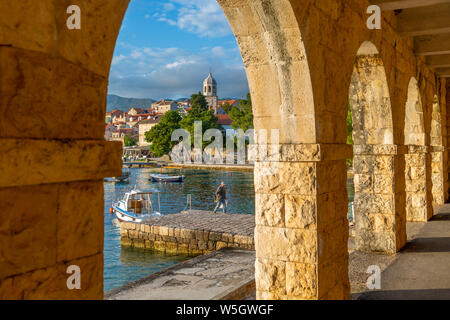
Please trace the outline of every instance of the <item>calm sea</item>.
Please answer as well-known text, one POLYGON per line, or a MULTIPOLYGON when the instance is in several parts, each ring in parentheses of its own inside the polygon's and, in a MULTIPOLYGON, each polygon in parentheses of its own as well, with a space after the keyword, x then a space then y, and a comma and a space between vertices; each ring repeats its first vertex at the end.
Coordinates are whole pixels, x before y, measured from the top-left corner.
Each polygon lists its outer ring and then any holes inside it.
MULTIPOLYGON (((186 208, 186 198, 189 193, 192 197, 192 209, 207 210, 214 210, 214 193, 221 181, 225 181, 229 203, 228 213, 254 214, 254 191, 253 172, 233 172, 206 170, 183 170, 182 174, 186 176, 185 182, 168 184, 154 183, 149 181, 149 173, 159 173, 160 169, 131 169, 130 184, 123 184, 105 183, 105 213, 104 271, 104 290, 108 291, 156 272, 188 259, 186 256, 168 256, 152 253, 144 250, 120 248, 120 230, 113 216, 109 212, 112 201, 122 197, 124 193, 136 186, 140 188, 154 188, 160 191, 161 214, 168 214, 178 213, 186 208)), ((353 180, 349 179, 347 185, 349 200, 353 201, 354 192, 353 180)), ((180 170, 169 170, 165 169, 162 173, 179 174, 180 170)), ((153 202, 157 209, 157 197, 153 197, 153 202)))
MULTIPOLYGON (((183 169, 182 174, 186 176, 185 182, 168 184, 154 183, 148 180, 150 173, 159 173, 160 169, 131 168, 130 184, 123 184, 105 183, 105 213, 104 228, 105 232, 104 251, 104 290, 108 291, 171 266, 187 259, 187 256, 167 256, 136 249, 129 249, 121 248, 120 241, 120 231, 114 216, 109 213, 112 201, 122 197, 124 193, 132 189, 135 185, 140 188, 152 188, 157 189, 161 192, 160 196, 161 214, 170 214, 177 213, 185 209, 187 195, 191 193, 192 201, 192 209, 207 210, 214 210, 214 194, 221 181, 225 181, 229 205, 227 209, 229 213, 254 214, 254 193, 253 172, 233 172, 206 170, 188 170, 183 169)), ((179 174, 179 170, 164 169, 162 173, 179 174)), ((153 201, 155 209, 158 205, 157 196, 154 196, 153 201)))

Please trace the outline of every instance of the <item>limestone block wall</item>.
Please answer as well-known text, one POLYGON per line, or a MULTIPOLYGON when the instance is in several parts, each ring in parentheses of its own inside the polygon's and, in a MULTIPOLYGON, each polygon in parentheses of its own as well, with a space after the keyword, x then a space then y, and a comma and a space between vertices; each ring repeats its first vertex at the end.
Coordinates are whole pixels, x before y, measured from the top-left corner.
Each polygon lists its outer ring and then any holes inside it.
POLYGON ((398 157, 398 147, 391 145, 354 145, 354 173, 355 195, 354 205, 355 225, 355 235, 356 249, 363 251, 369 251, 389 253, 394 253, 406 243, 406 232, 404 227, 406 220, 399 214, 405 209, 398 205, 400 199, 405 196, 396 192, 395 183, 395 169, 396 157, 398 157))
POLYGON ((445 92, 443 101, 445 101, 447 106, 442 109, 446 112, 446 117, 444 117, 446 120, 446 126, 444 126, 445 130, 446 130, 443 136, 447 138, 443 141, 446 142, 444 154, 444 166, 446 166, 447 170, 444 170, 444 180, 446 183, 445 188, 445 200, 448 201, 449 199, 450 186, 449 185, 450 175, 450 171, 447 169, 450 168, 450 160, 448 156, 448 147, 450 144, 450 109, 449 111, 450 105, 450 80, 447 80, 446 84, 443 91, 445 92))
MULTIPOLYGON (((346 192, 345 159, 350 157, 330 150, 344 150, 347 132, 346 122, 350 83, 356 55, 363 42, 370 41, 377 49, 385 70, 392 111, 393 144, 399 148, 404 144, 405 110, 408 85, 412 76, 417 79, 422 100, 426 146, 435 146, 431 141, 433 103, 437 96, 442 130, 437 136, 444 136, 442 162, 443 183, 445 194, 448 195, 448 140, 445 80, 437 78, 431 69, 426 66, 424 57, 415 57, 413 40, 395 33, 396 15, 383 11, 382 30, 368 30, 366 25, 368 1, 362 0, 217 0, 225 12, 238 42, 246 69, 254 108, 255 129, 281 129, 280 141, 284 149, 293 151, 278 164, 261 162, 255 166, 255 185, 257 190, 256 279, 258 298, 348 298, 346 192), (263 170, 279 165, 279 172, 268 175, 263 170), (261 205, 267 201, 271 206, 261 205)), ((0 298, 102 298, 102 177, 120 175, 121 145, 103 141, 107 80, 115 43, 129 0, 77 0, 83 14, 81 30, 68 30, 66 9, 73 2, 64 0, 0 1, 0 192, 2 216, 0 223, 0 298), (81 291, 67 290, 65 269, 70 264, 77 264, 84 270, 81 291)), ((394 189, 388 200, 389 210, 366 230, 383 230, 395 210, 394 239, 392 230, 381 243, 395 242, 398 251, 405 239, 405 151, 395 154, 381 154, 394 162, 394 189)), ((431 158, 427 166, 427 192, 431 195, 432 179, 431 158)), ((393 178, 387 175, 382 180, 389 188, 393 178)))
POLYGON ((250 250, 254 250, 254 238, 251 236, 240 235, 223 232, 216 232, 204 230, 199 230, 142 224, 128 222, 126 223, 121 223, 121 242, 122 246, 146 249, 169 254, 185 254, 191 256, 203 254, 224 248, 237 248, 250 250))
POLYGON ((341 174, 346 168, 345 158, 351 157, 351 147, 346 145, 285 144, 280 146, 281 162, 261 161, 256 162, 255 179, 256 222, 255 235, 256 259, 255 279, 258 299, 346 299, 349 295, 349 285, 347 269, 348 261, 347 241, 348 237, 347 205, 346 176, 341 174))
POLYGON ((33 1, 18 0, 14 1, 0 1, 0 263, 0 299, 102 299, 103 292, 103 177, 120 175, 122 145, 104 141, 104 123, 107 83, 110 62, 118 29, 108 28, 109 22, 119 25, 128 1, 76 1, 85 13, 81 30, 69 31, 66 26, 68 1, 55 1, 51 0, 33 1), (81 272, 81 289, 69 290, 67 267, 77 265, 81 272), (116 11, 119 3, 124 9, 116 11))
POLYGON ((433 206, 439 206, 445 203, 444 194, 445 196, 444 189, 444 172, 442 171, 444 160, 444 146, 432 146, 431 148, 432 152, 430 153, 431 157, 431 170, 432 190, 431 190, 433 202, 433 206))
POLYGON ((408 152, 405 156, 405 175, 406 197, 406 217, 407 221, 416 222, 427 222, 432 215, 432 209, 427 200, 427 193, 426 176, 427 172, 426 168, 427 151, 427 147, 421 146, 408 146, 408 152))

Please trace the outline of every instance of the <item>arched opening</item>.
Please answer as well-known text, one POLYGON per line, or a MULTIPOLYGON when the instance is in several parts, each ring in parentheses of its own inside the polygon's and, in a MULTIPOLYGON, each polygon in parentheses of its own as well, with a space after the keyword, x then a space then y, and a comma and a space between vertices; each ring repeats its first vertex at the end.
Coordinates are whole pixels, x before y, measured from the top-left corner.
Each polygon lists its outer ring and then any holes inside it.
MULTIPOLYGON (((15 114, 10 113, 8 120, 0 119, 6 160, 2 167, 2 193, 7 199, 4 212, 7 229, 2 254, 9 259, 7 268, 1 268, 1 294, 22 298, 81 298, 98 299, 103 297, 103 178, 120 175, 122 143, 104 141, 105 106, 107 81, 116 38, 129 1, 103 1, 101 5, 88 1, 80 1, 79 5, 83 16, 82 29, 69 31, 65 27, 66 2, 55 2, 45 14, 36 14, 36 6, 8 5, 4 14, 12 13, 6 23, 5 41, 7 45, 2 47, 2 63, 7 64, 3 101, 8 101, 8 107, 18 107, 15 114), (68 290, 66 269, 72 265, 80 266, 83 278, 81 290, 68 290), (44 30, 31 35, 26 30, 44 30), (46 250, 36 250, 37 244, 46 250), (17 126, 21 121, 27 128, 17 126)), ((221 4, 236 35, 245 65, 253 98, 256 129, 279 129, 282 161, 259 161, 255 170, 256 198, 260 215, 256 219, 256 275, 257 297, 264 299, 348 299, 347 240, 345 218, 344 181, 329 179, 331 174, 339 175, 346 164, 336 154, 336 145, 317 144, 314 98, 306 52, 303 44, 296 15, 289 1, 246 1, 220 0, 221 4)))
POLYGON ((431 169, 432 191, 432 203, 433 207, 440 206, 444 204, 444 184, 443 161, 443 157, 444 149, 442 141, 442 133, 441 110, 438 97, 436 94, 433 99, 432 114, 430 138, 431 140, 431 169))
MULTIPOLYGON (((254 248, 253 233, 247 234, 249 228, 254 230, 254 194, 253 173, 247 156, 244 163, 238 166, 235 159, 229 164, 225 158, 217 163, 207 163, 206 144, 202 145, 203 159, 197 164, 179 162, 171 154, 175 147, 172 136, 175 130, 185 130, 188 135, 195 122, 201 123, 200 140, 205 142, 208 128, 215 130, 223 144, 218 151, 223 155, 227 155, 226 130, 243 129, 252 129, 251 98, 248 94, 248 86, 244 68, 235 38, 219 5, 213 1, 179 3, 172 0, 169 12, 163 2, 157 2, 151 14, 142 4, 150 1, 130 2, 118 39, 111 69, 107 111, 112 112, 121 109, 124 119, 118 123, 128 130, 137 128, 135 142, 131 147, 124 143, 124 173, 129 174, 123 184, 109 181, 104 183, 105 203, 105 231, 104 274, 105 292, 109 295, 110 291, 195 256, 210 253, 223 247, 246 249, 254 248), (150 195, 152 207, 162 215, 154 221, 150 219, 141 224, 126 226, 112 204, 136 189, 143 190, 156 190, 160 193, 150 195), (160 19, 162 15, 177 21, 182 13, 191 8, 191 15, 205 14, 201 4, 206 4, 209 17, 203 17, 202 26, 208 26, 210 36, 205 37, 197 32, 184 29, 160 19), (223 180, 225 184, 228 205, 215 211, 214 194, 223 180), (161 174, 171 177, 183 175, 184 181, 175 183, 154 181, 154 177, 161 174), (229 226, 234 219, 236 226, 229 226), (168 35, 174 35, 174 39, 169 39, 168 35), (154 168, 155 163, 163 166, 154 168), (152 32, 156 26, 159 32, 152 32), (178 221, 175 225, 170 221, 178 221)), ((244 275, 254 267, 254 254, 242 254, 243 259, 251 257, 251 262, 245 266, 244 275)), ((197 281, 186 280, 185 287, 193 287, 197 281)), ((232 142, 231 153, 237 158, 236 146, 232 142)), ((110 119, 106 126, 116 126, 115 120, 110 119)), ((223 290, 224 286, 218 280, 217 287, 223 290)), ((134 204, 146 203, 139 200, 133 200, 134 204)), ((189 151, 194 148, 189 140, 189 151)), ((197 292, 201 292, 203 288, 197 287, 197 292)), ((139 207, 138 212, 146 211, 139 207)), ((151 295, 142 298, 152 299, 151 295)), ((177 282, 175 274, 172 281, 177 282)), ((207 295, 200 298, 208 299, 207 295)))
POLYGON ((405 155, 405 177, 406 199, 406 217, 407 221, 416 222, 423 222, 429 219, 431 212, 427 202, 427 190, 426 185, 427 181, 426 172, 426 157, 427 149, 425 146, 425 135, 422 103, 417 80, 413 78, 409 82, 407 100, 405 108, 405 125, 404 134, 407 151, 405 155))
POLYGON ((400 233, 399 229, 405 228, 405 223, 396 212, 396 198, 394 178, 394 159, 398 150, 393 143, 393 126, 390 96, 383 62, 376 47, 370 42, 365 41, 358 51, 350 84, 349 97, 352 115, 354 152, 353 166, 354 170, 354 183, 355 193, 354 197, 355 245, 357 250, 390 253, 395 253, 404 242, 400 233))
MULTIPOLYGON (((255 130, 278 131, 279 141, 271 138, 268 143, 274 145, 280 153, 277 160, 259 159, 255 165, 255 213, 256 217, 255 240, 256 256, 255 271, 257 299, 345 299, 349 297, 347 240, 348 224, 345 218, 344 182, 339 178, 345 168, 345 160, 340 158, 335 145, 317 144, 314 96, 307 56, 296 18, 289 1, 246 1, 240 2, 223 0, 219 2, 228 18, 238 42, 247 73, 252 99, 255 130)), ((264 142, 258 138, 258 143, 264 147, 264 142)))

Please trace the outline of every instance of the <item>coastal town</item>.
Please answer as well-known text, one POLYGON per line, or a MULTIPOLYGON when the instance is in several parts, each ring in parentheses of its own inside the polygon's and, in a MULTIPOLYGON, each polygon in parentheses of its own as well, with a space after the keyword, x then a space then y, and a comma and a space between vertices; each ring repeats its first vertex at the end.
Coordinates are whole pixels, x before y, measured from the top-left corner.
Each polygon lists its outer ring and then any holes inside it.
MULTIPOLYGON (((150 144, 146 139, 145 133, 148 132, 161 121, 163 115, 170 111, 177 111, 181 117, 185 117, 191 108, 191 99, 179 101, 164 99, 155 102, 146 108, 131 107, 128 111, 123 111, 117 108, 106 113, 105 122, 105 140, 110 141, 122 141, 124 148, 124 155, 130 146, 135 150, 141 150, 140 154, 147 155, 150 144)), ((222 126, 223 130, 231 129, 232 121, 229 115, 224 109, 224 105, 233 106, 237 107, 239 104, 239 99, 227 99, 219 100, 217 94, 217 83, 211 73, 210 73, 203 83, 203 94, 207 102, 209 110, 214 110, 214 116, 218 119, 216 123, 222 126)))
MULTIPOLYGON (((317 304, 283 303, 288 300, 450 300, 450 14, 450 0, 120 0, 112 1, 0 0, 0 192, 2 218, 0 224, 0 301, 5 300, 146 300, 146 311, 184 320, 187 315, 202 318, 287 318, 309 306, 316 315, 329 310, 317 304)), ((130 317, 130 308, 103 303, 101 313, 123 311, 130 317)), ((39 303, 28 309, 11 302, 11 313, 39 312, 39 303)), ((346 303, 332 303, 333 313, 350 314, 346 303)), ((65 310, 85 316, 86 308, 78 307, 65 310)), ((47 302, 48 314, 64 315, 47 302)))

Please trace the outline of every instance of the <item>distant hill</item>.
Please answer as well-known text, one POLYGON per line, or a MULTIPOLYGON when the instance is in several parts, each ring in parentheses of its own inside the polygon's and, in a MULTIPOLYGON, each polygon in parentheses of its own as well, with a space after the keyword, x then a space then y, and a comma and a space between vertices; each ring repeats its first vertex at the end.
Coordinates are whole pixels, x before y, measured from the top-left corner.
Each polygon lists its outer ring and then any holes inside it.
POLYGON ((137 108, 150 108, 151 104, 155 102, 157 100, 151 99, 126 98, 115 95, 111 94, 107 95, 107 112, 111 111, 115 109, 119 109, 125 112, 134 107, 137 108))
MULTIPOLYGON (((125 112, 134 107, 137 108, 150 108, 153 103, 158 101, 150 98, 146 99, 134 98, 126 98, 111 94, 107 94, 107 112, 117 109, 119 109, 125 112)), ((178 102, 187 100, 190 98, 181 98, 176 100, 168 99, 164 100, 170 101, 174 101, 178 102)), ((223 98, 219 100, 239 100, 239 98, 223 98)))

